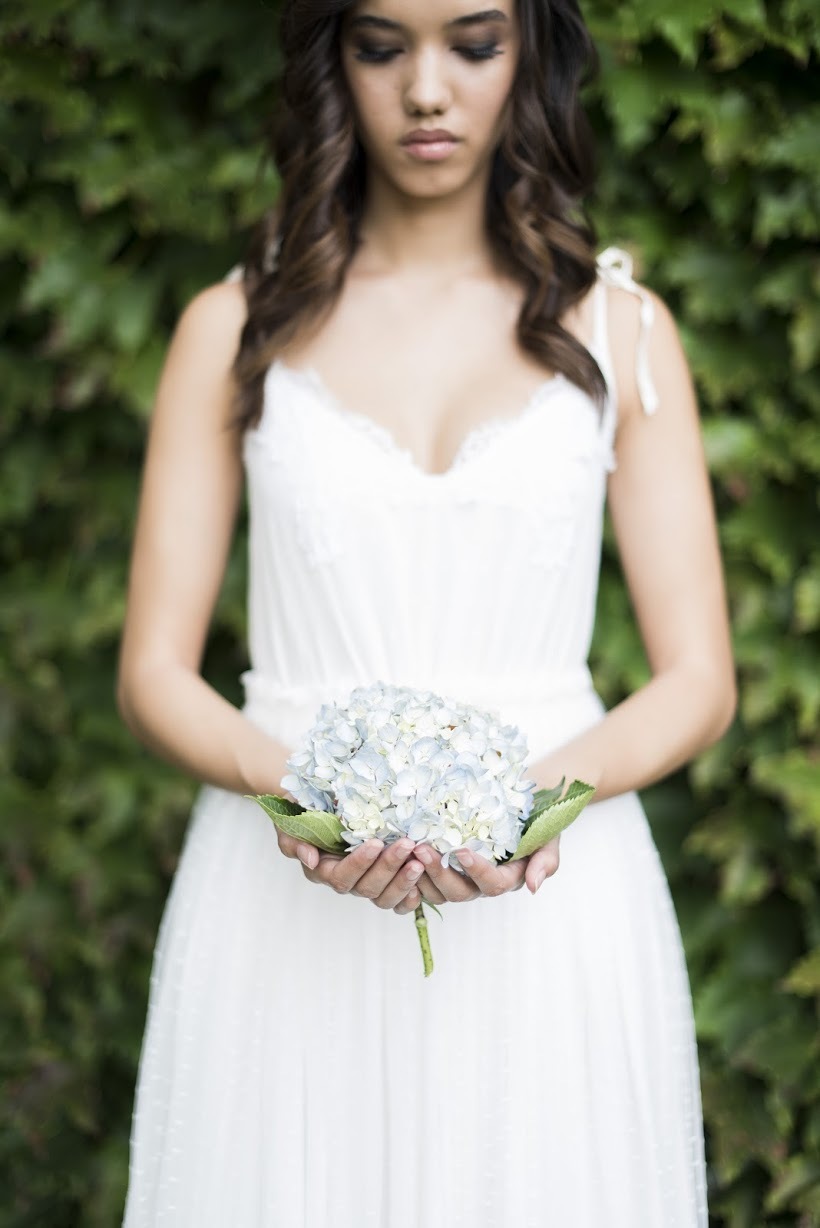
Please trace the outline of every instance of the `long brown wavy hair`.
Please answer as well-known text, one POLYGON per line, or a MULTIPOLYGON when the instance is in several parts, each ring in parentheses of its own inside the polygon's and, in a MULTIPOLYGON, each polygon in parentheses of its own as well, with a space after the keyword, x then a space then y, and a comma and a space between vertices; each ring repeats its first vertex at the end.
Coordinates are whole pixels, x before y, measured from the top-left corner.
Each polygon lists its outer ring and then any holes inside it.
MULTIPOLYGON (((280 19, 280 44, 284 59, 281 93, 268 144, 281 182, 276 206, 256 229, 243 272, 248 312, 234 369, 238 388, 237 423, 242 429, 254 424, 260 416, 265 376, 278 351, 335 303, 357 246, 364 200, 365 155, 354 128, 354 115, 340 57, 340 25, 353 0, 286 0, 280 19)), ((518 342, 547 368, 560 372, 602 404, 606 383, 591 353, 558 323, 567 309, 582 298, 595 280, 595 233, 583 207, 595 175, 591 133, 580 102, 580 91, 598 68, 596 52, 575 0, 517 0, 521 51, 507 107, 503 136, 494 154, 486 201, 487 234, 500 263, 526 290, 517 322, 518 342)))

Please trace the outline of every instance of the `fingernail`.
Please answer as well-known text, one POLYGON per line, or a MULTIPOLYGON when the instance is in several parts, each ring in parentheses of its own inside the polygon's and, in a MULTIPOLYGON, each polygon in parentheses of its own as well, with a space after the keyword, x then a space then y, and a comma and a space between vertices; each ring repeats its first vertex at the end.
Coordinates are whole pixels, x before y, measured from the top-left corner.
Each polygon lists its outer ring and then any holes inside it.
POLYGON ((297 850, 297 855, 299 859, 306 868, 312 868, 313 855, 311 851, 300 847, 297 850))
POLYGON ((426 866, 431 865, 433 860, 433 856, 432 851, 428 848, 424 847, 416 850, 415 856, 426 866))
POLYGON ((473 863, 473 857, 472 853, 466 850, 461 850, 455 854, 459 864, 468 869, 473 863))
POLYGON ((423 871, 423 866, 417 865, 412 865, 408 870, 408 876, 411 880, 415 880, 420 876, 423 871))
POLYGON ((381 841, 377 840, 368 840, 365 844, 365 848, 369 856, 375 857, 381 852, 383 845, 381 841))
POLYGON ((546 876, 545 870, 540 870, 537 874, 535 878, 533 890, 533 894, 537 891, 543 882, 546 876))

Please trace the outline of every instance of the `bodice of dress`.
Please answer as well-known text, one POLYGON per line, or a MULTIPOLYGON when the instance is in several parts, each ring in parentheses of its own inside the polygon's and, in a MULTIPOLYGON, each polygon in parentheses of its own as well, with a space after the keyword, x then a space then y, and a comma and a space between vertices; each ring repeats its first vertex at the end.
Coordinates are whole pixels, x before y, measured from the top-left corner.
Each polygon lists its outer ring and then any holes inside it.
POLYGON ((244 677, 249 703, 257 709, 289 704, 303 724, 325 699, 344 697, 354 685, 380 680, 435 689, 472 702, 551 701, 591 691, 586 662, 594 621, 607 473, 614 465, 615 396, 606 333, 606 283, 618 281, 651 302, 633 283, 624 253, 611 250, 600 259, 592 350, 610 389, 603 413, 588 395, 560 374, 543 381, 514 417, 491 419, 468 434, 446 472, 429 474, 374 420, 338 403, 317 372, 274 361, 267 374, 261 418, 243 439, 249 502, 249 645, 252 667, 244 677))

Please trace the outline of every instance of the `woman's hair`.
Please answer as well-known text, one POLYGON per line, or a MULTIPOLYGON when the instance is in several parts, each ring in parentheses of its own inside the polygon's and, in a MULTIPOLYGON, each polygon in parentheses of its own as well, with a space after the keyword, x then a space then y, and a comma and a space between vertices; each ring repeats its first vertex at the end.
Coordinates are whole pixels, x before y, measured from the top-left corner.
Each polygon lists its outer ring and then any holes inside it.
MULTIPOLYGON (((252 426, 260 416, 265 375, 277 352, 335 303, 358 243, 365 184, 365 155, 355 132, 353 106, 344 76, 339 43, 342 19, 353 0, 288 0, 282 11, 279 39, 285 62, 281 94, 269 145, 280 180, 279 200, 254 234, 243 274, 248 312, 234 369, 238 387, 238 426, 252 426)), ((591 353, 558 323, 568 307, 580 300, 595 280, 595 235, 583 205, 594 181, 592 138, 578 95, 597 67, 597 55, 575 0, 516 0, 520 33, 520 54, 501 140, 494 155, 486 202, 487 233, 501 264, 527 291, 517 322, 518 342, 545 366, 564 375, 602 404, 606 384, 591 353)))

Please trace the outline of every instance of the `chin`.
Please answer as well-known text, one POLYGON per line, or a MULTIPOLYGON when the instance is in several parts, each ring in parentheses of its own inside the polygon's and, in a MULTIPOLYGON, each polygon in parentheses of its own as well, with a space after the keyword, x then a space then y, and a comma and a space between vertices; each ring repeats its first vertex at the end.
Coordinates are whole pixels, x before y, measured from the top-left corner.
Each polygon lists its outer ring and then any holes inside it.
POLYGON ((419 172, 386 177, 395 189, 410 198, 433 200, 453 195, 466 188, 474 176, 474 172, 466 173, 461 167, 456 174, 453 169, 442 166, 431 172, 428 168, 422 168, 419 172))

